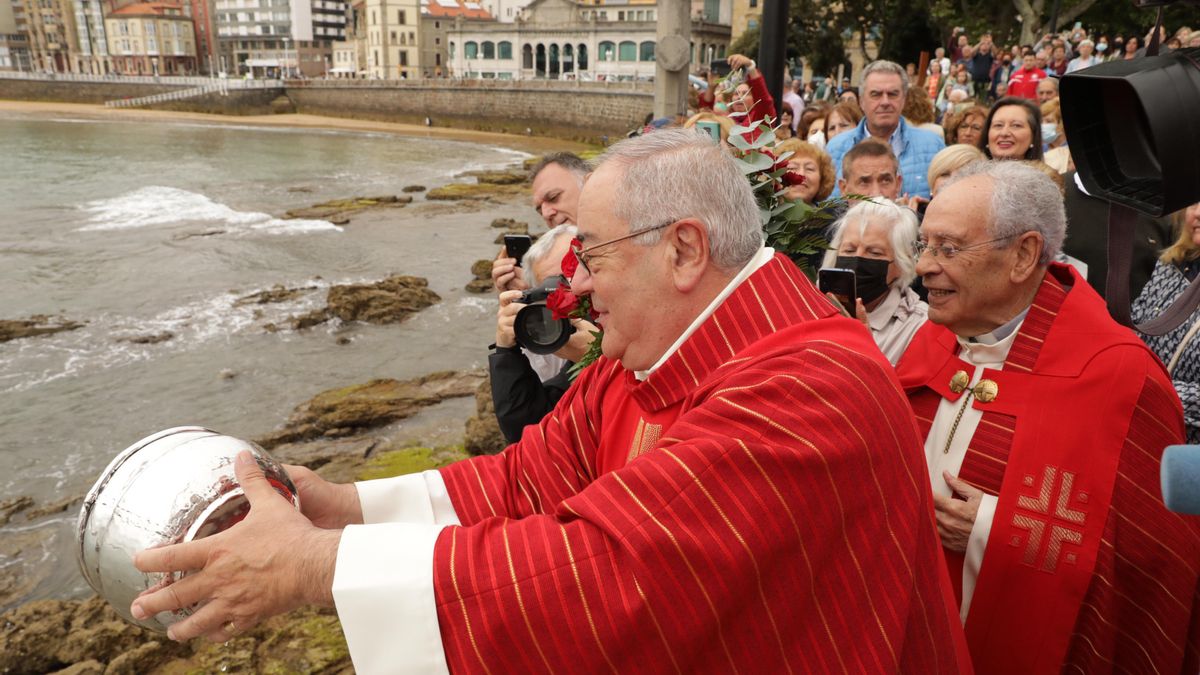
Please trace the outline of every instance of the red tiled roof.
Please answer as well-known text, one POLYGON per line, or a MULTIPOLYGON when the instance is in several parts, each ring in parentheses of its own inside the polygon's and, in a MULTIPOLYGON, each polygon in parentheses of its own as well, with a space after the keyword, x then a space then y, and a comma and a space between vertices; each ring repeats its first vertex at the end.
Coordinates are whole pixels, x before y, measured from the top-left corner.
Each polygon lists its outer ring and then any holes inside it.
POLYGON ((422 15, 426 16, 451 18, 461 16, 467 19, 494 20, 492 15, 473 0, 422 0, 421 7, 422 15))

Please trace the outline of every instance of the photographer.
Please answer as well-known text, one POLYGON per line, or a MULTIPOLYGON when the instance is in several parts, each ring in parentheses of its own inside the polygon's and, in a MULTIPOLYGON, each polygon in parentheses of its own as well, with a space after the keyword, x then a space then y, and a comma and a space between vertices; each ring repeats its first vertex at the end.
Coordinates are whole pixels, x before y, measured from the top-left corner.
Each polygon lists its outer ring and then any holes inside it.
MULTIPOLYGON (((495 413, 501 430, 509 444, 519 441, 525 426, 538 423, 554 406, 572 382, 567 371, 586 351, 593 339, 592 331, 597 330, 591 323, 577 319, 571 321, 575 331, 566 344, 554 354, 540 355, 529 352, 518 345, 514 330, 515 317, 526 305, 519 302, 524 292, 510 289, 499 294, 500 308, 498 313, 495 349, 488 359, 495 413)), ((576 230, 574 225, 560 225, 539 238, 523 258, 523 268, 532 289, 560 274, 562 257, 567 255, 576 230)))

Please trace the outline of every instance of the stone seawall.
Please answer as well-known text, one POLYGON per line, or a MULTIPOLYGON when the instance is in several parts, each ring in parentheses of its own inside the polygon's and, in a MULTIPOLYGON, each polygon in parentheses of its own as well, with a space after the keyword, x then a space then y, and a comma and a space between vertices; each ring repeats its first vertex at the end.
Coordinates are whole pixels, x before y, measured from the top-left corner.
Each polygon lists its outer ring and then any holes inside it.
MULTIPOLYGON (((372 81, 289 81, 285 89, 229 90, 227 95, 216 94, 147 106, 154 109, 233 115, 258 115, 276 112, 295 112, 333 117, 420 124, 428 117, 435 126, 546 136, 592 142, 618 138, 639 125, 653 106, 653 95, 645 85, 532 81, 522 82, 425 80, 410 82, 372 81), (285 105, 280 96, 285 94, 291 105, 285 105)), ((105 101, 146 96, 186 88, 178 85, 127 82, 75 82, 0 78, 0 99, 101 104, 105 101)))
MULTIPOLYGON (((181 85, 148 84, 125 82, 65 82, 0 78, 0 99, 14 100, 101 104, 107 101, 154 95, 189 88, 181 85)), ((225 96, 216 93, 179 101, 167 102, 146 107, 154 109, 232 115, 259 115, 273 112, 271 102, 284 93, 282 88, 268 89, 229 90, 225 96)))
POLYGON ((287 93, 300 113, 420 124, 428 116, 434 125, 490 131, 550 136, 597 143, 603 137, 618 138, 639 125, 653 106, 653 95, 648 91, 630 88, 628 84, 618 84, 608 88, 591 83, 511 82, 507 83, 426 81, 409 83, 338 84, 327 82, 288 87, 287 93))

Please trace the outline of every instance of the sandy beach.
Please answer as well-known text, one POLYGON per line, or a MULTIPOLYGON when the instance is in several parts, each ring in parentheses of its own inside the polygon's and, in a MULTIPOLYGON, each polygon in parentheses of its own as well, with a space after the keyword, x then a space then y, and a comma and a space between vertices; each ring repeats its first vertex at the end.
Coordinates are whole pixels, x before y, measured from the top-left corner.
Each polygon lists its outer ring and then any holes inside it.
POLYGON ((424 138, 466 141, 509 148, 535 154, 556 151, 581 151, 592 147, 585 144, 558 139, 449 128, 299 114, 236 116, 187 112, 118 108, 109 108, 104 105, 50 102, 0 100, 0 114, 11 112, 22 114, 48 114, 87 119, 99 119, 119 121, 143 121, 159 123, 185 122, 221 125, 254 126, 323 129, 356 132, 385 133, 424 138))

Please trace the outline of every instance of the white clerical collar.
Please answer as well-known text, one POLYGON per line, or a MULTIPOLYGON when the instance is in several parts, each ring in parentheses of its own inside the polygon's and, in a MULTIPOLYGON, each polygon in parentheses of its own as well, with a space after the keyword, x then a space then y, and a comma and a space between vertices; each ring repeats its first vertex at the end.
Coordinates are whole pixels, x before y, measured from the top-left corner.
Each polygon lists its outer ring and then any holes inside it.
MULTIPOLYGON (((988 333, 974 337, 966 338, 965 342, 974 344, 993 345, 1007 338, 1016 332, 1029 311, 1028 307, 1008 322, 988 333)), ((960 338, 960 342, 965 341, 960 338)))
POLYGON ((646 380, 654 371, 665 363, 740 285, 755 272, 773 259, 775 251, 772 247, 763 247, 754 256, 713 300, 705 309, 667 350, 654 365, 644 371, 635 371, 635 377, 640 381, 646 380))

